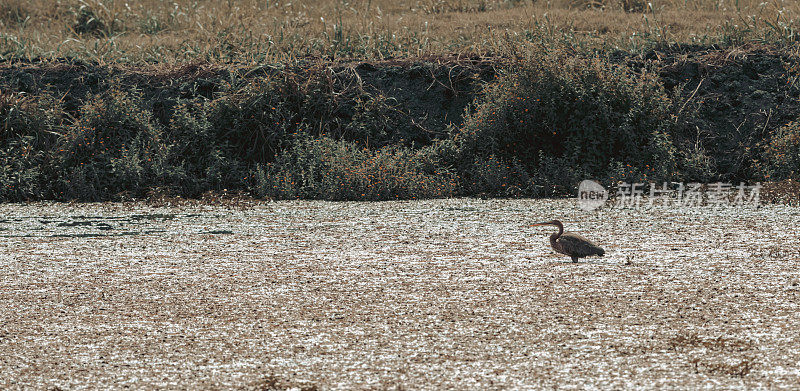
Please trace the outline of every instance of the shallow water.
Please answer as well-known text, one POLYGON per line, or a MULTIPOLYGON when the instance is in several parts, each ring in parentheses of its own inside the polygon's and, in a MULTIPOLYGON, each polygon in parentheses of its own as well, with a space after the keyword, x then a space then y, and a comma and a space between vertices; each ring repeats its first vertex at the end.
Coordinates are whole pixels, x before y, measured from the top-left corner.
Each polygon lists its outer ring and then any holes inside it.
POLYGON ((588 213, 577 208, 574 200, 496 200, 452 199, 409 202, 345 203, 303 201, 258 203, 234 209, 204 205, 153 207, 143 204, 0 204, 0 310, 0 386, 74 387, 199 388, 256 386, 277 382, 280 386, 334 389, 405 387, 410 389, 539 387, 600 388, 641 387, 789 387, 800 382, 800 274, 800 207, 770 206, 754 209, 661 208, 644 211, 609 209, 588 213), (577 231, 605 247, 607 256, 574 263, 548 248, 549 227, 527 228, 530 223, 555 218, 563 220, 568 231, 577 231))

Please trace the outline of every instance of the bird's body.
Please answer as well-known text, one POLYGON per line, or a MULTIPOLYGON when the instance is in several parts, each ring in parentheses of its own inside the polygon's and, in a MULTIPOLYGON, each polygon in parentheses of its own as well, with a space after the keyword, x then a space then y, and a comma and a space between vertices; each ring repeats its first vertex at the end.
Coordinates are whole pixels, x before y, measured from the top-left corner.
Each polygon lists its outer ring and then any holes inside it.
POLYGON ((549 225, 553 225, 558 227, 559 231, 550 236, 551 247, 557 252, 571 257, 574 263, 579 261, 577 259, 593 255, 603 256, 606 252, 595 243, 578 234, 570 232, 564 232, 563 225, 560 221, 556 220, 535 224, 532 226, 549 225))

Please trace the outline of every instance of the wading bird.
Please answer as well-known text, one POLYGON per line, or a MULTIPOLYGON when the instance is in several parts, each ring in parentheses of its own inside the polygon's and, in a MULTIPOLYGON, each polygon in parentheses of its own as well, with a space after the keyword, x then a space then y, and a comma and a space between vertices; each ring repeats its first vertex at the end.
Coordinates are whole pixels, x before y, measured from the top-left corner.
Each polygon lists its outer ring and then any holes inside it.
POLYGON ((604 256, 605 251, 595 243, 575 233, 569 232, 564 233, 563 224, 557 220, 539 223, 530 226, 550 225, 557 226, 559 230, 557 233, 553 233, 550 237, 551 246, 556 252, 570 256, 574 262, 578 262, 578 258, 594 255, 604 256))

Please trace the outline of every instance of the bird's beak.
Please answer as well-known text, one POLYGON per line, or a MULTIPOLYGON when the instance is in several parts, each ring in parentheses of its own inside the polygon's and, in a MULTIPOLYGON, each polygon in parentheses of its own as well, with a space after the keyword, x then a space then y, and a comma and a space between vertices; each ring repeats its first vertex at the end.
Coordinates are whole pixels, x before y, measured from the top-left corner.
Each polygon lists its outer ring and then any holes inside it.
POLYGON ((546 225, 548 225, 551 223, 549 222, 540 222, 542 223, 538 223, 531 225, 530 226, 530 227, 546 225))

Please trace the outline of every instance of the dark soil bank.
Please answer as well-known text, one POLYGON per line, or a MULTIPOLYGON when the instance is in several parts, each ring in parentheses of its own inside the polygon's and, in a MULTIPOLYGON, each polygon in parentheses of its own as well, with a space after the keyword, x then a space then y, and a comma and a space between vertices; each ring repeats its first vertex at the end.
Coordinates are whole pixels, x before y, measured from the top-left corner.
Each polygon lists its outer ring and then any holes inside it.
POLYGON ((534 55, 522 59, 437 57, 366 63, 324 63, 317 61, 295 66, 271 65, 252 67, 198 63, 171 68, 159 65, 138 68, 92 64, 67 59, 45 63, 17 62, 0 64, 0 201, 47 199, 107 200, 161 194, 195 197, 207 191, 242 191, 268 198, 375 199, 442 197, 456 195, 553 195, 573 192, 577 180, 591 176, 603 182, 645 180, 741 181, 795 179, 800 171, 800 131, 795 123, 800 111, 797 56, 788 49, 764 47, 673 47, 656 49, 643 56, 615 53, 606 58, 561 53, 534 55))
POLYGON ((677 99, 681 105, 679 111, 685 124, 682 136, 688 140, 700 140, 707 151, 714 151, 715 172, 730 173, 741 179, 756 178, 762 173, 749 163, 758 158, 758 149, 770 141, 771 136, 788 123, 796 121, 800 112, 800 90, 797 85, 799 68, 796 55, 761 47, 720 50, 696 49, 683 53, 670 53, 663 57, 661 53, 654 52, 659 76, 667 90, 673 90, 683 86, 677 99))
POLYGON ((29 96, 50 95, 59 99, 65 115, 71 118, 80 117, 80 108, 97 95, 116 89, 137 92, 159 122, 167 124, 174 113, 174 106, 182 100, 211 101, 237 93, 252 83, 280 80, 292 88, 284 93, 314 93, 335 95, 334 106, 327 108, 330 114, 325 125, 349 123, 357 113, 359 103, 368 98, 385 101, 407 122, 407 126, 421 131, 417 136, 430 142, 431 137, 444 135, 448 124, 461 125, 466 106, 474 100, 483 83, 494 79, 499 61, 495 59, 440 57, 408 60, 394 60, 377 63, 357 63, 333 64, 316 62, 292 67, 269 65, 254 67, 241 67, 199 63, 170 68, 156 66, 139 68, 104 66, 65 59, 56 63, 26 63, 21 62, 0 64, 0 87, 4 94, 24 93, 29 96), (302 91, 310 86, 319 90, 302 91), (326 85, 316 85, 321 79, 326 85))

